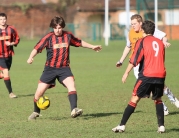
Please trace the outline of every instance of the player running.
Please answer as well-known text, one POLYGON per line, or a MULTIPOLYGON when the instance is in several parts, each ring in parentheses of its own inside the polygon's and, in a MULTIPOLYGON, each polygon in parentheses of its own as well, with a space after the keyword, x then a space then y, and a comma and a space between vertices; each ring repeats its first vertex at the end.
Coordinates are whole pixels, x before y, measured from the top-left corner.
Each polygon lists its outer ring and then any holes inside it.
POLYGON ((9 73, 12 63, 12 56, 14 55, 14 51, 13 47, 15 46, 15 48, 18 44, 20 40, 19 36, 18 35, 17 31, 14 27, 7 24, 7 15, 4 13, 0 13, 0 79, 4 79, 4 82, 9 93, 9 98, 17 98, 17 97, 13 92, 11 84, 10 74, 9 73))

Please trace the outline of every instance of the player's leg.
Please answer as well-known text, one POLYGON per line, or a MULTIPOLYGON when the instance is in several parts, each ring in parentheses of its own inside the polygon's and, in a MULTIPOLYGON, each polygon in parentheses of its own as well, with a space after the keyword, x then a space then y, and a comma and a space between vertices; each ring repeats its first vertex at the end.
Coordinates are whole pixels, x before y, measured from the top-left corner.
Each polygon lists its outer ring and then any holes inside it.
MULTIPOLYGON (((134 72, 134 76, 135 76, 137 80, 138 78, 139 68, 140 64, 137 65, 137 66, 133 68, 134 72)), ((169 111, 167 107, 164 103, 163 101, 164 110, 164 114, 165 116, 169 114, 169 111)), ((174 99, 176 99, 174 103, 175 104, 178 109, 179 107, 179 100, 178 102, 177 98, 174 99)), ((164 89, 164 93, 167 93, 167 90, 171 90, 169 89, 164 89)), ((172 93, 167 95, 168 97, 172 97, 171 94, 174 95, 172 93)), ((171 98, 172 100, 175 98, 171 98)), ((167 88, 167 87, 166 86, 166 88, 167 88)), ((170 99, 170 101, 171 101, 171 100, 170 99)))
POLYGON ((8 69, 6 67, 4 70, 3 68, 3 73, 4 77, 2 78, 4 78, 4 82, 9 94, 9 97, 12 98, 17 98, 17 96, 13 93, 11 83, 11 81, 8 69))
POLYGON ((4 71, 0 70, 0 79, 3 79, 4 77, 3 72, 4 71))
POLYGON ((68 96, 71 108, 71 117, 76 118, 74 117, 80 116, 83 112, 83 110, 78 108, 77 107, 77 93, 75 85, 74 77, 72 73, 70 68, 68 67, 64 67, 56 71, 58 77, 57 78, 60 83, 68 89, 68 96))
POLYGON ((164 111, 163 113, 164 108, 163 103, 161 97, 163 96, 163 92, 164 84, 154 84, 154 86, 152 92, 153 94, 152 99, 154 100, 156 108, 156 112, 158 125, 158 132, 161 133, 165 132, 164 121, 164 111))
POLYGON ((158 122, 158 132, 161 133, 165 132, 164 122, 164 118, 163 105, 161 98, 159 98, 155 100, 156 109, 156 113, 158 122))
POLYGON ((168 98, 171 102, 172 103, 178 108, 179 108, 179 103, 178 99, 177 99, 169 88, 165 85, 164 89, 163 93, 164 91, 164 93, 168 98))
POLYGON ((40 82, 38 85, 36 92, 34 96, 34 112, 40 113, 40 109, 38 108, 36 103, 40 97, 44 95, 45 91, 49 88, 50 84, 45 84, 47 83, 40 82))
POLYGON ((46 68, 45 68, 41 76, 40 80, 38 84, 38 86, 35 93, 33 103, 34 101, 34 111, 28 118, 28 120, 35 120, 37 116, 38 118, 40 115, 40 110, 37 105, 36 103, 38 100, 45 92, 51 85, 51 84, 55 82, 56 76, 56 75, 52 69, 49 69, 48 67, 46 68))
POLYGON ((71 76, 66 78, 62 81, 63 83, 67 88, 68 90, 68 96, 71 108, 71 117, 75 118, 76 117, 82 114, 83 110, 82 112, 82 109, 77 108, 77 94, 75 86, 74 78, 71 76))
POLYGON ((130 101, 125 109, 121 120, 118 126, 112 129, 112 131, 116 133, 119 132, 124 132, 125 130, 125 126, 132 113, 133 113, 136 107, 138 102, 140 101, 140 98, 137 96, 132 96, 130 101))
POLYGON ((129 118, 134 111, 136 107, 138 102, 140 101, 141 97, 147 96, 145 94, 145 92, 148 88, 150 85, 149 86, 147 85, 145 80, 141 80, 137 79, 136 83, 133 90, 132 96, 129 103, 128 104, 125 110, 124 111, 123 117, 122 117, 121 121, 118 126, 112 129, 113 132, 124 132, 125 130, 125 125, 127 122, 129 118))
POLYGON ((34 111, 28 118, 28 120, 35 120, 37 116, 38 118, 40 115, 40 110, 37 105, 37 102, 40 97, 44 95, 45 91, 49 88, 50 84, 45 84, 47 83, 40 82, 38 85, 36 92, 34 96, 34 111))
MULTIPOLYGON (((164 102, 162 102, 163 104, 164 109, 163 107, 164 110, 163 111, 165 116, 167 116, 169 113, 169 111, 167 107, 164 102)), ((152 98, 152 94, 151 92, 151 96, 152 98)))
POLYGON ((163 101, 164 113, 164 114, 166 117, 169 113, 169 111, 167 107, 164 103, 163 101))
POLYGON ((10 76, 9 71, 11 67, 12 61, 12 57, 7 57, 9 58, 0 58, 0 65, 1 71, 2 75, 1 73, 2 76, 0 77, 3 77, 5 85, 8 91, 10 99, 11 98, 16 98, 17 96, 13 93, 12 88, 10 76))

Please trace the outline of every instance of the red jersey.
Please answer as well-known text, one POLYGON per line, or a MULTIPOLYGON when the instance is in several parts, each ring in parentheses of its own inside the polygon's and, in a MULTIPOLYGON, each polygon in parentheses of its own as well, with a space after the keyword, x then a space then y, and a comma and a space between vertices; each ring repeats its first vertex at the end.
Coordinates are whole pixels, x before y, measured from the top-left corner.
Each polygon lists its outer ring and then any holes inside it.
POLYGON ((69 55, 70 48, 68 47, 73 46, 77 47, 81 46, 81 40, 75 37, 74 36, 74 35, 69 32, 63 31, 62 34, 62 36, 57 36, 53 33, 55 32, 51 32, 44 36, 37 44, 34 48, 36 49, 39 54, 40 51, 41 53, 43 49, 46 48, 47 54, 47 59, 45 65, 51 67, 58 68, 66 66, 69 66, 70 62, 69 55))
POLYGON ((14 46, 17 46, 18 42, 19 44, 20 39, 16 30, 13 26, 6 25, 8 26, 4 29, 0 29, 0 58, 3 57, 10 57, 14 55, 14 53, 13 46, 6 46, 5 41, 14 42, 15 42, 14 46))
POLYGON ((139 73, 139 77, 141 76, 152 77, 161 78, 165 78, 166 74, 165 66, 164 61, 165 63, 165 48, 163 42, 157 38, 154 37, 150 35, 138 40, 136 43, 135 47, 134 52, 129 62, 135 66, 139 64, 140 63, 139 73))

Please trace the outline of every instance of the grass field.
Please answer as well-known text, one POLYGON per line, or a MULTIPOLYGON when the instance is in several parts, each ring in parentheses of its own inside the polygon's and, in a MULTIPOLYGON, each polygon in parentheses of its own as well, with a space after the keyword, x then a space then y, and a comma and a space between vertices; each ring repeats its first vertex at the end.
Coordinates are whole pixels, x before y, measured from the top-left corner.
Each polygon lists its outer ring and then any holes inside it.
MULTIPOLYGON (((71 48, 71 66, 75 79, 78 95, 78 106, 84 110, 83 116, 74 119, 70 117, 70 108, 67 96, 67 91, 63 86, 59 84, 54 88, 47 91, 45 95, 49 97, 51 101, 51 105, 49 109, 41 112, 42 116, 35 121, 29 122, 27 120, 28 116, 33 112, 33 96, 36 89, 39 78, 43 70, 46 57, 45 50, 43 53, 36 56, 33 64, 29 66, 26 62, 30 53, 37 41, 23 40, 15 50, 16 55, 14 56, 11 71, 11 79, 14 93, 18 95, 18 99, 9 99, 3 80, 1 80, 0 87, 1 88, 0 95, 1 100, 0 101, 0 138, 73 138, 77 137, 84 138, 146 138, 177 138, 179 135, 179 109, 172 105, 166 96, 162 97, 168 107, 170 113, 165 119, 166 133, 162 134, 157 134, 157 126, 154 103, 151 99, 142 99, 126 125, 126 132, 121 134, 112 132, 111 129, 116 126, 119 122, 131 96, 132 91, 135 79, 132 71, 125 84, 120 81, 127 66, 128 62, 127 59, 120 70, 116 68, 115 65, 121 55, 125 45, 125 41, 113 41, 109 42, 109 46, 104 46, 104 42, 98 42, 103 46, 103 50, 101 52, 97 53, 91 50, 82 48, 71 48)), ((172 46, 166 50, 166 62, 167 74, 166 83, 171 89, 175 95, 179 98, 178 79, 179 74, 178 41, 171 41, 172 46)), ((91 42, 94 44, 97 42, 91 42)))

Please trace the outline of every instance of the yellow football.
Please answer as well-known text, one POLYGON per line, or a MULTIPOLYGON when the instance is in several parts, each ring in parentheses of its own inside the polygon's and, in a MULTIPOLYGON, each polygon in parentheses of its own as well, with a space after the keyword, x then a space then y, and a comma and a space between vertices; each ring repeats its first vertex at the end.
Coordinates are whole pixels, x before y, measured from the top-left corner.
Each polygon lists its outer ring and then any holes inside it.
POLYGON ((37 104, 37 106, 42 110, 46 110, 50 105, 50 101, 48 97, 46 96, 42 96, 38 99, 37 104))

